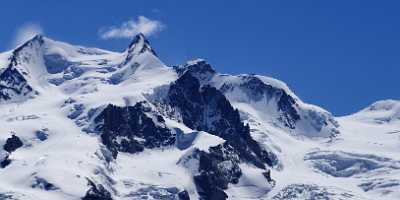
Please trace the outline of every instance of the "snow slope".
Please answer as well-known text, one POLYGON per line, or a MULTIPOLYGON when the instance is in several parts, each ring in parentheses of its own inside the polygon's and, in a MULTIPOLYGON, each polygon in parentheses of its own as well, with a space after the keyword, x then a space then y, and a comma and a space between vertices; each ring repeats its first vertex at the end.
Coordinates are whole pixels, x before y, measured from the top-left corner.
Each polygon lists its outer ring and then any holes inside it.
POLYGON ((38 35, 10 52, 0 53, 0 199, 157 199, 271 199, 275 200, 286 199, 400 199, 400 134, 400 102, 395 100, 380 101, 350 116, 336 117, 320 107, 308 104, 295 95, 285 83, 269 77, 254 75, 230 75, 217 73, 205 60, 197 59, 180 66, 168 67, 159 59, 146 38, 139 33, 122 53, 67 44, 38 35))
POLYGON ((218 74, 205 60, 198 59, 188 62, 184 65, 176 67, 178 73, 189 72, 199 79, 201 83, 205 85, 209 84, 221 90, 233 105, 246 114, 250 114, 264 122, 283 128, 287 131, 299 136, 316 137, 329 137, 333 136, 339 132, 337 128, 339 125, 331 114, 327 111, 319 107, 305 103, 293 93, 285 83, 273 78, 257 75, 247 75, 249 74, 236 75, 218 74), (247 110, 253 110, 248 113, 247 110))

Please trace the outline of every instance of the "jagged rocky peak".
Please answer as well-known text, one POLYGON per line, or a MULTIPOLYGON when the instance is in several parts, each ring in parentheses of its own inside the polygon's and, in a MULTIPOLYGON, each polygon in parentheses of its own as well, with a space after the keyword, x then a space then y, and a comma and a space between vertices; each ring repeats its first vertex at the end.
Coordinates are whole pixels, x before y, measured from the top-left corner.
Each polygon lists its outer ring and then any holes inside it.
POLYGON ((26 41, 26 42, 19 46, 13 51, 16 52, 17 52, 26 47, 32 46, 35 45, 42 45, 45 41, 45 37, 43 35, 39 34, 36 35, 30 39, 26 41))
POLYGON ((276 161, 274 156, 262 149, 258 143, 250 136, 250 128, 241 121, 239 113, 237 109, 234 109, 230 103, 222 93, 214 87, 207 85, 201 86, 199 80, 194 77, 191 73, 186 72, 175 82, 171 85, 168 93, 167 102, 170 106, 178 111, 182 121, 185 125, 193 129, 207 132, 225 139, 229 145, 233 146, 242 160, 253 164, 261 168, 264 168, 264 164, 274 165, 276 161))
MULTIPOLYGON (((260 102, 264 100, 266 102, 275 102, 276 105, 272 106, 276 109, 275 112, 279 113, 278 119, 284 123, 284 125, 292 129, 294 129, 297 121, 301 119, 300 115, 298 111, 298 104, 296 98, 291 95, 285 88, 270 84, 264 81, 259 77, 255 75, 240 75, 235 78, 228 79, 221 85, 220 90, 229 97, 228 98, 235 102, 243 102, 247 103, 256 102, 260 102), (238 91, 246 95, 237 95, 238 91)), ((271 113, 271 108, 266 105, 265 104, 264 109, 269 109, 271 113)))
POLYGON ((251 164, 263 170, 266 170, 266 165, 273 166, 277 164, 278 160, 274 154, 263 149, 259 143, 253 139, 250 133, 250 127, 242 122, 238 110, 233 108, 231 104, 219 90, 209 85, 201 85, 198 79, 192 75, 191 71, 186 71, 178 80, 171 84, 168 93, 166 103, 170 105, 178 114, 182 123, 194 130, 204 131, 224 139, 225 143, 209 148, 209 152, 197 151, 192 152, 188 158, 197 159, 199 164, 198 169, 198 173, 194 174, 194 180, 200 199, 227 199, 228 197, 224 190, 228 189, 228 184, 237 184, 242 175, 241 162, 251 164))
POLYGON ((221 75, 215 78, 216 87, 222 91, 233 104, 238 104, 245 103, 250 105, 258 112, 257 116, 274 124, 281 124, 285 127, 294 130, 298 133, 312 137, 329 137, 337 134, 339 125, 331 114, 322 108, 305 103, 292 92, 286 84, 281 81, 268 77, 256 75, 251 75, 245 74, 243 75, 234 76, 228 75, 221 75), (276 123, 278 121, 281 123, 276 123))
POLYGON ((174 68, 178 75, 182 76, 186 73, 188 73, 199 81, 200 85, 211 85, 219 90, 232 102, 246 103, 259 102, 275 102, 275 104, 272 108, 267 105, 263 105, 257 110, 268 110, 268 112, 274 110, 276 118, 283 122, 284 126, 294 129, 297 121, 301 119, 301 117, 298 111, 297 98, 288 88, 284 83, 274 79, 253 75, 240 75, 236 76, 219 74, 212 68, 212 66, 202 59, 197 59, 188 62, 184 65, 176 66, 174 68))
POLYGON ((144 35, 140 33, 140 34, 136 35, 133 40, 123 54, 124 58, 120 64, 119 66, 124 68, 122 73, 125 74, 127 73, 130 74, 137 70, 139 68, 143 67, 148 68, 152 68, 157 66, 164 65, 158 58, 156 53, 150 45, 150 43, 144 35), (147 66, 143 66, 146 65, 146 64, 143 63, 147 63, 147 66))
POLYGON ((201 84, 204 84, 211 80, 213 76, 217 74, 217 73, 207 61, 203 59, 197 59, 189 61, 183 65, 175 66, 173 67, 179 76, 181 76, 185 73, 189 73, 200 81, 201 84))
POLYGON ((156 56, 157 55, 150 45, 150 43, 147 39, 144 34, 140 33, 139 34, 135 36, 133 40, 130 44, 127 50, 126 50, 128 55, 127 55, 128 57, 131 56, 137 55, 145 52, 149 52, 156 56))
POLYGON ((22 63, 23 62, 29 62, 33 55, 34 56, 42 52, 40 50, 41 47, 44 43, 44 36, 40 35, 35 35, 33 38, 27 41, 21 45, 14 49, 11 57, 9 66, 16 66, 22 63))
POLYGON ((139 102, 133 106, 119 107, 111 104, 106 107, 95 120, 98 124, 96 129, 101 132, 102 143, 112 152, 114 158, 116 158, 118 152, 136 153, 141 152, 146 148, 151 149, 171 145, 175 143, 175 136, 173 132, 166 127, 164 119, 162 116, 152 111, 151 107, 146 102, 139 102))
POLYGON ((28 83, 27 81, 21 73, 13 66, 8 66, 5 70, 1 72, 0 77, 0 103, 8 102, 13 102, 22 101, 25 99, 30 98, 37 94, 38 94, 28 83))
POLYGON ((9 59, 9 64, 2 70, 0 70, 0 103, 9 102, 17 102, 25 100, 28 98, 32 98, 34 95, 38 94, 28 82, 27 77, 31 76, 28 72, 33 71, 27 67, 33 65, 40 59, 41 51, 41 47, 44 42, 44 37, 41 35, 36 35, 31 39, 27 41, 13 50, 11 55, 9 59), (25 68, 21 66, 26 65, 25 68))
POLYGON ((275 87, 262 81, 260 78, 254 75, 239 75, 238 77, 239 81, 229 81, 223 84, 221 88, 222 91, 226 92, 231 91, 235 89, 235 87, 238 87, 243 90, 248 96, 252 98, 251 100, 255 101, 259 101, 260 100, 264 97, 271 98, 278 97, 285 93, 284 89, 275 87))
POLYGON ((202 59, 199 58, 199 59, 192 60, 185 63, 184 65, 174 66, 174 68, 177 72, 179 75, 183 75, 185 72, 189 72, 193 74, 208 74, 206 73, 212 74, 216 74, 216 72, 212 67, 206 60, 202 59))

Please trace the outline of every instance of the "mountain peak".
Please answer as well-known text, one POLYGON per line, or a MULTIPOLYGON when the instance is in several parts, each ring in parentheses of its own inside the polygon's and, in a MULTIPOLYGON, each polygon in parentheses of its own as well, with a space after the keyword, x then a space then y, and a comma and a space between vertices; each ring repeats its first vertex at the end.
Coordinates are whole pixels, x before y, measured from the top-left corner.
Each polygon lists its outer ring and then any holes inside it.
POLYGON ((41 34, 37 34, 30 40, 43 40, 44 36, 41 34))
POLYGON ((375 102, 369 106, 362 110, 352 115, 358 119, 365 121, 376 122, 374 123, 382 124, 400 120, 400 101, 396 100, 389 99, 387 100, 383 100, 375 102))
POLYGON ((139 54, 147 51, 151 53, 156 56, 156 54, 155 52, 150 45, 150 43, 147 39, 143 33, 140 33, 136 35, 130 44, 127 50, 128 54, 128 56, 131 55, 137 55, 139 54))
POLYGON ((187 66, 194 65, 203 64, 207 64, 207 61, 206 60, 201 58, 197 58, 197 59, 187 61, 186 64, 187 66))
POLYGON ((387 99, 389 100, 383 100, 375 102, 366 108, 367 110, 372 111, 378 111, 380 110, 387 111, 395 109, 398 107, 400 107, 400 101, 391 99, 387 99))
POLYGON ((180 73, 183 73, 187 71, 194 72, 208 73, 215 74, 216 72, 212 67, 205 59, 198 58, 193 60, 188 61, 183 65, 176 66, 175 69, 176 70, 180 73))
POLYGON ((195 77, 202 83, 209 81, 213 76, 217 74, 217 72, 213 69, 211 65, 207 63, 207 61, 203 59, 196 59, 186 62, 186 64, 174 67, 175 71, 181 76, 186 73, 190 73, 191 75, 195 77))
POLYGON ((44 41, 44 36, 38 34, 28 40, 24 43, 15 48, 12 53, 12 57, 10 58, 10 62, 9 66, 16 66, 18 63, 18 58, 23 50, 28 48, 32 49, 36 49, 34 50, 35 52, 43 45, 44 41))
POLYGON ((32 37, 32 38, 28 40, 24 43, 18 46, 14 51, 15 52, 17 52, 24 48, 24 47, 29 46, 35 43, 38 43, 40 45, 44 43, 44 36, 40 34, 36 34, 36 35, 32 37))

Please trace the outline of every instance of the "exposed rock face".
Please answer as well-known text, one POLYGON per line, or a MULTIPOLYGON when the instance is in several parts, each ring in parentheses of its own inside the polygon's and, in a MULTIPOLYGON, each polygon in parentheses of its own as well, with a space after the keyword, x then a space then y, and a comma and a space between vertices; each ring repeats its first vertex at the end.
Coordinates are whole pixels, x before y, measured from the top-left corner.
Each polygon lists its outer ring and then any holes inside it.
POLYGON ((9 159, 9 155, 7 155, 1 160, 0 164, 0 168, 4 168, 8 166, 10 163, 11 165, 11 160, 9 159))
POLYGON ((205 131, 220 137, 226 140, 228 144, 232 146, 236 152, 243 161, 250 162, 261 168, 265 168, 264 163, 272 166, 274 162, 272 157, 266 151, 262 149, 256 141, 251 138, 250 133, 249 126, 242 124, 238 110, 234 109, 229 102, 221 92, 215 88, 208 85, 201 87, 199 81, 189 73, 185 73, 173 84, 172 84, 168 93, 168 100, 169 105, 177 110, 184 124, 191 128, 196 130, 205 131))
POLYGON ((36 138, 40 140, 40 141, 44 141, 48 139, 49 133, 48 135, 49 130, 46 128, 43 129, 35 131, 35 134, 36 138))
POLYGON ((111 193, 104 188, 105 187, 100 184, 96 185, 96 184, 89 180, 88 179, 88 184, 90 187, 88 191, 86 192, 85 196, 80 199, 85 200, 112 200, 112 198, 111 193))
POLYGON ((199 59, 197 60, 188 62, 186 65, 180 66, 175 66, 174 68, 178 75, 181 76, 186 73, 189 73, 194 77, 202 84, 202 83, 206 83, 211 80, 212 77, 218 73, 212 68, 210 64, 208 64, 205 60, 199 59))
POLYGON ((34 177, 34 180, 32 184, 31 185, 32 188, 36 188, 48 191, 55 190, 60 189, 58 188, 54 185, 53 184, 48 182, 46 179, 39 177, 34 177))
POLYGON ((314 137, 333 137, 340 132, 338 130, 339 125, 330 113, 322 109, 305 104, 290 91, 286 84, 278 80, 264 76, 243 74, 241 75, 229 75, 217 73, 205 60, 199 59, 185 63, 187 64, 173 67, 179 76, 183 76, 185 73, 189 73, 199 81, 201 86, 210 85, 216 88, 222 92, 232 105, 243 104, 249 104, 254 110, 259 111, 259 117, 273 124, 300 132, 301 134, 314 137))
POLYGON ((331 113, 321 108, 304 103, 288 88, 286 84, 278 80, 267 77, 256 75, 240 75, 236 76, 224 75, 217 75, 215 79, 219 88, 229 100, 233 104, 248 104, 258 113, 257 117, 283 128, 286 127, 289 129, 296 130, 297 133, 311 137, 333 137, 339 133, 339 125, 331 113))
POLYGON ((119 107, 112 105, 108 105, 103 111, 95 120, 101 124, 96 128, 102 132, 101 136, 102 142, 112 153, 115 159, 118 153, 119 152, 137 153, 144 150, 144 148, 157 148, 174 144, 175 140, 175 135, 166 127, 162 116, 152 112, 150 107, 147 107, 142 101, 133 106, 119 107))
MULTIPOLYGON (((237 184, 242 174, 239 164, 242 161, 251 163, 260 168, 265 169, 265 164, 272 166, 276 161, 275 156, 262 149, 258 143, 251 137, 249 126, 244 124, 241 120, 238 110, 233 108, 222 92, 211 86, 207 85, 202 86, 198 78, 192 76, 192 71, 185 71, 177 81, 170 86, 167 97, 167 102, 175 111, 185 125, 195 130, 204 131, 220 137, 227 141, 223 144, 209 148, 209 153, 197 150, 190 156, 199 160, 198 174, 194 174, 194 180, 201 199, 206 200, 214 200, 227 199, 227 194, 223 191, 228 188, 228 184, 237 184)), ((205 78, 203 75, 198 77, 205 78)))
POLYGON ((149 52, 155 56, 157 56, 156 52, 154 51, 150 45, 150 43, 145 37, 143 34, 137 34, 134 39, 131 43, 126 51, 126 57, 122 65, 124 65, 130 62, 134 56, 138 55, 145 52, 149 52))
MULTIPOLYGON (((234 91, 235 89, 239 89, 246 94, 249 99, 254 102, 260 101, 264 98, 275 99, 277 103, 277 108, 276 112, 279 112, 280 114, 279 120, 286 126, 294 130, 297 121, 300 120, 300 115, 296 108, 296 102, 294 98, 281 88, 274 87, 265 83, 257 77, 253 75, 241 75, 237 77, 242 80, 232 83, 229 81, 222 81, 224 82, 219 88, 222 93, 228 93, 234 91)), ((199 81, 201 85, 211 84, 213 76, 222 77, 224 75, 218 75, 211 65, 204 60, 198 59, 200 60, 190 61, 186 65, 180 66, 176 66, 175 69, 177 71, 178 75, 182 75, 186 73, 189 73, 199 81)))
POLYGON ((14 135, 12 135, 12 137, 7 139, 5 145, 3 147, 4 150, 10 153, 23 146, 23 142, 20 139, 20 138, 14 135))
POLYGON ((3 102, 15 99, 16 98, 30 97, 34 92, 32 87, 28 84, 26 79, 23 76, 15 67, 11 66, 8 66, 4 71, 0 72, 0 103, 3 102))
POLYGON ((150 45, 150 43, 142 33, 141 33, 137 35, 136 35, 134 39, 131 43, 128 48, 128 52, 131 54, 138 54, 142 53, 146 51, 148 51, 155 55, 157 54, 155 52, 150 45))
POLYGON ((228 183, 237 184, 242 173, 239 165, 240 161, 238 156, 235 151, 231 146, 226 143, 215 147, 211 147, 209 153, 204 152, 200 151, 195 152, 199 158, 199 174, 194 176, 194 180, 197 187, 198 192, 202 199, 207 200, 214 200, 227 199, 227 194, 222 190, 228 189, 228 183))
POLYGON ((278 108, 282 115, 283 116, 279 119, 286 124, 284 125, 292 129, 293 129, 297 126, 295 125, 298 120, 300 120, 300 116, 297 111, 294 105, 296 104, 295 100, 285 92, 281 90, 278 90, 281 95, 281 96, 278 102, 278 108))
POLYGON ((190 200, 190 196, 186 190, 180 191, 178 188, 174 187, 166 187, 168 188, 156 186, 151 185, 151 186, 141 188, 125 196, 128 199, 132 198, 133 199, 152 199, 173 200, 190 200))
POLYGON ((159 60, 143 35, 138 35, 125 52, 114 52, 75 46, 38 36, 12 51, 0 54, 0 128, 4 135, 0 142, 0 199, 45 199, 58 198, 91 200, 140 199, 184 200, 267 199, 281 200, 286 199, 360 199, 370 198, 400 199, 400 162, 397 158, 400 112, 400 102, 395 100, 378 102, 356 114, 337 118, 323 109, 303 102, 284 83, 269 77, 254 75, 235 75, 219 74, 205 60, 195 60, 171 69, 159 60), (340 130, 344 133, 337 138, 329 138, 340 130), (37 96, 40 92, 40 97, 33 101, 21 102, 37 96), (127 106, 107 105, 111 103, 118 104, 124 101, 127 106), (277 157, 268 151, 276 152, 281 160, 277 164, 277 157), (6 134, 13 131, 23 131, 11 136, 6 134), (90 177, 88 186, 82 177, 90 177), (348 179, 348 185, 340 184, 348 179), (123 156, 133 152, 134 156, 123 156))
POLYGON ((179 200, 190 200, 190 198, 189 193, 185 190, 180 192, 179 191, 178 196, 179 200))
POLYGON ((300 116, 296 108, 296 102, 294 98, 288 94, 283 89, 274 87, 265 83, 255 76, 250 75, 240 76, 241 80, 239 85, 232 84, 226 83, 222 85, 221 90, 224 93, 232 92, 234 89, 238 88, 244 92, 252 101, 256 102, 261 100, 264 98, 271 99, 275 99, 277 102, 277 110, 280 114, 279 120, 283 122, 283 124, 289 128, 294 129, 296 126, 296 121, 300 120, 300 116))
POLYGON ((15 67, 24 62, 29 62, 31 55, 25 52, 25 49, 33 49, 37 50, 44 42, 42 36, 38 35, 33 38, 14 50, 10 58, 10 62, 8 66, 2 71, 0 69, 0 102, 10 101, 17 101, 31 97, 37 93, 28 83, 24 76, 26 73, 19 70, 15 67))
POLYGON ((5 151, 2 155, 0 150, 0 168, 4 168, 11 164, 12 160, 9 158, 11 153, 23 146, 23 142, 20 139, 20 138, 14 135, 12 135, 12 137, 7 139, 5 144, 4 144, 3 148, 5 151))

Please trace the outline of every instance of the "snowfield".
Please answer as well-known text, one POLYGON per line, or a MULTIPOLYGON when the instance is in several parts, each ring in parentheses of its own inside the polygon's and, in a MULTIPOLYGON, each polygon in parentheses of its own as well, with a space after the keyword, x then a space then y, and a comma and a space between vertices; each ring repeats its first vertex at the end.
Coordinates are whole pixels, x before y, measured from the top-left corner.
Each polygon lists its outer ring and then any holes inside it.
POLYGON ((144 35, 138 35, 124 52, 117 52, 71 45, 38 35, 12 51, 0 53, 0 199, 36 200, 59 199, 98 199, 102 200, 121 199, 163 199, 176 200, 199 199, 262 199, 281 200, 285 199, 364 200, 380 199, 395 200, 400 199, 400 101, 393 100, 380 101, 350 116, 336 117, 318 106, 307 104, 294 94, 286 84, 273 78, 256 75, 234 75, 218 74, 204 59, 191 60, 180 66, 170 67, 161 62, 144 35), (186 92, 176 100, 172 95, 186 92))

